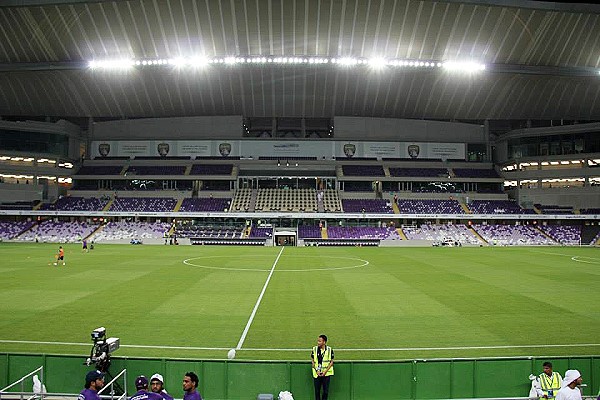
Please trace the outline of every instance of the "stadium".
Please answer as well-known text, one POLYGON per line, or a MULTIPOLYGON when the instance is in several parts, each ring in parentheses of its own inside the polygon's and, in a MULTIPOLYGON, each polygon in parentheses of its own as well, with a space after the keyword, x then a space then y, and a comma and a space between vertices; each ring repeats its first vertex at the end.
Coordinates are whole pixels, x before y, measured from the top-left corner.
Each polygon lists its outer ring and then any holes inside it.
POLYGON ((328 335, 326 345, 335 350, 335 372, 328 382, 330 399, 529 399, 550 393, 535 391, 547 362, 566 379, 566 370, 578 370, 583 381, 570 389, 590 400, 600 396, 600 127, 600 6, 592 2, 565 3, 522 0, 231 0, 2 0, 0 8, 0 399, 76 399, 94 369, 105 373, 101 399, 129 399, 139 388, 136 377, 158 375, 173 398, 183 399, 182 378, 191 370, 198 375, 197 390, 204 399, 314 399, 317 381, 324 352, 313 356, 319 335, 328 335))

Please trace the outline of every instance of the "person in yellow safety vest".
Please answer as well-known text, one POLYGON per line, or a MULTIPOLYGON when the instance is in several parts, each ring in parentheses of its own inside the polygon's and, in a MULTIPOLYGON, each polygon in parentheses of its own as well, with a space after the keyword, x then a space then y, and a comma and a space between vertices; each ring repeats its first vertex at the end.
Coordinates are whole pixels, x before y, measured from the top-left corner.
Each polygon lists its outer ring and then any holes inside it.
POLYGON ((543 362, 543 373, 539 375, 539 384, 541 388, 537 388, 537 394, 539 398, 550 399, 555 399, 557 392, 561 389, 562 383, 562 379, 561 375, 557 372, 553 372, 551 362, 543 362))
POLYGON ((334 374, 333 363, 334 365, 334 352, 332 348, 326 345, 327 341, 327 335, 319 335, 317 342, 317 346, 313 347, 311 352, 312 370, 315 392, 315 396, 316 400, 327 400, 329 388, 330 379, 334 374), (321 387, 322 389, 322 396, 321 393, 321 387))

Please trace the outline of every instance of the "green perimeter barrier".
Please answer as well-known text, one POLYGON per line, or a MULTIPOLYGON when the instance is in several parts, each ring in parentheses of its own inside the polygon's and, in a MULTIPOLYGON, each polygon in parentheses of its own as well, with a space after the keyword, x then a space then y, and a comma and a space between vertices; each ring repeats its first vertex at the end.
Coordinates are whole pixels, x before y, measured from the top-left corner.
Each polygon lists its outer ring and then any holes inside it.
MULTIPOLYGON (((341 361, 335 363, 335 373, 330 386, 330 400, 387 399, 430 399, 508 397, 523 397, 528 395, 530 387, 529 374, 540 374, 544 361, 552 361, 555 370, 563 374, 566 369, 579 369, 587 386, 583 395, 594 395, 598 393, 600 382, 600 356, 579 356, 575 357, 534 358, 530 357, 515 358, 393 361, 341 361)), ((314 397, 310 362, 290 361, 244 361, 163 359, 112 357, 111 372, 115 375, 123 369, 127 368, 128 386, 131 393, 135 377, 142 374, 148 377, 155 373, 160 373, 164 376, 166 389, 176 398, 184 397, 181 384, 184 372, 195 371, 200 377, 199 391, 206 400, 227 399, 256 399, 258 393, 271 393, 276 397, 280 390, 290 390, 296 399, 310 399, 314 397)), ((85 374, 90 368, 83 365, 84 357, 57 355, 39 355, 8 353, 0 353, 0 389, 40 366, 44 366, 44 382, 49 392, 78 393, 83 387, 85 374)), ((30 380, 25 390, 32 390, 30 380)))

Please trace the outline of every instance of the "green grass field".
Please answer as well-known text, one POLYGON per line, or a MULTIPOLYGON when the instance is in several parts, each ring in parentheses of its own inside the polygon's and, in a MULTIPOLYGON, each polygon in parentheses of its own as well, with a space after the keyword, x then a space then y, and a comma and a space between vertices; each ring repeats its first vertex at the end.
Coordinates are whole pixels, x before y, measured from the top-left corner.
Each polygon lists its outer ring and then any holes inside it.
POLYGON ((250 359, 305 359, 318 334, 327 333, 339 359, 391 359, 540 355, 592 355, 600 353, 600 250, 592 248, 545 247, 541 248, 285 248, 277 261, 281 248, 187 246, 159 246, 99 245, 89 254, 82 253, 79 245, 66 245, 67 267, 50 266, 58 245, 0 244, 0 352, 62 353, 87 355, 91 346, 90 331, 99 326, 106 326, 109 336, 120 336, 122 348, 114 355, 177 358, 225 358, 229 348, 236 348, 273 266, 274 271, 236 358, 250 359), (59 342, 67 344, 16 343, 12 341, 59 342))

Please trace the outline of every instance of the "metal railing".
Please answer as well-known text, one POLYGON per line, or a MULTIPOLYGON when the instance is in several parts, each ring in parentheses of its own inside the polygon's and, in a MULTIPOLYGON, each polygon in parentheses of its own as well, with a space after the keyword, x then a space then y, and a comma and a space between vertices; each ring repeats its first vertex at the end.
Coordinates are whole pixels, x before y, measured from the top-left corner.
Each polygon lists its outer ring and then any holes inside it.
POLYGON ((110 388, 109 395, 100 396, 101 398, 105 398, 113 400, 115 399, 118 400, 127 399, 127 376, 126 369, 124 369, 115 376, 107 383, 105 385, 102 389, 98 391, 98 395, 102 395, 102 394, 106 389, 110 388), (124 381, 123 390, 124 393, 115 398, 115 391, 114 387, 116 384, 117 379, 123 375, 123 383, 124 381))
MULTIPOLYGON (((7 393, 7 390, 11 388, 20 383, 20 392, 18 392, 21 400, 23 400, 26 394, 28 393, 31 395, 26 399, 30 400, 37 396, 42 394, 44 386, 44 376, 43 371, 44 367, 40 365, 40 367, 22 377, 16 381, 2 389, 0 389, 0 400, 2 397, 2 393, 7 393), (28 392, 27 393, 24 389, 25 380, 39 372, 40 374, 40 378, 41 384, 40 393, 28 392)), ((17 393, 13 392, 10 392, 11 396, 13 396, 17 393)))

